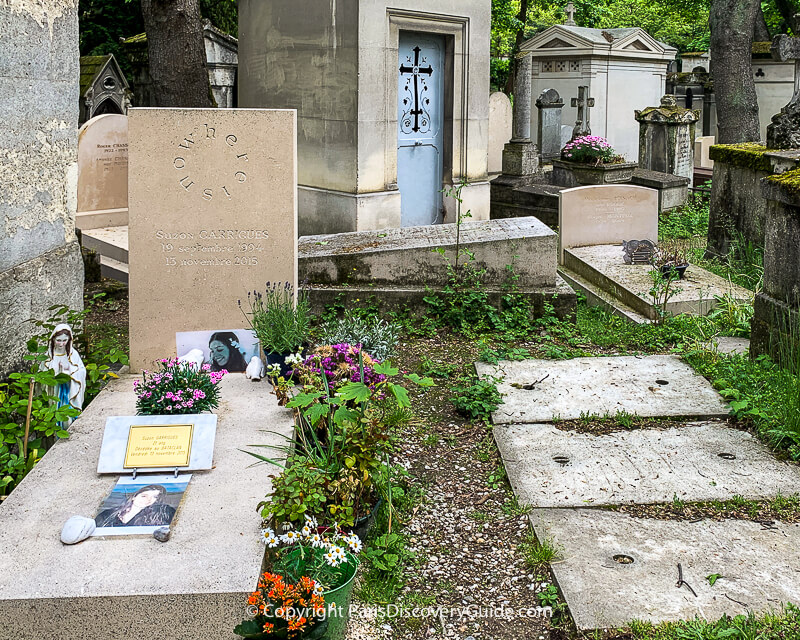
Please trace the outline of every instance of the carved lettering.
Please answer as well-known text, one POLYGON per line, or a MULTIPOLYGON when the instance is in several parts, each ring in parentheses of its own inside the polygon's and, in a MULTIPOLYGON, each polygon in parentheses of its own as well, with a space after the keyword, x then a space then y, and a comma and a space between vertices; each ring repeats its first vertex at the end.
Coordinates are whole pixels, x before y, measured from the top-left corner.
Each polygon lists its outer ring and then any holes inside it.
POLYGON ((194 132, 190 133, 188 137, 184 138, 183 142, 178 145, 178 146, 182 148, 189 149, 192 147, 190 146, 196 143, 193 139, 193 133, 194 132))
POLYGON ((246 181, 247 177, 245 173, 241 171, 238 171, 233 175, 237 178, 238 182, 242 183, 246 181))
POLYGON ((227 138, 225 139, 227 144, 232 147, 233 146, 237 143, 237 138, 235 135, 231 134, 225 137, 227 138))
POLYGON ((187 182, 189 183, 185 183, 185 181, 190 180, 189 176, 186 176, 179 181, 181 185, 184 189, 188 191, 191 186, 191 185, 195 183, 192 181, 187 182))
POLYGON ((237 155, 237 159, 242 159, 243 157, 245 161, 249 161, 247 154, 248 153, 244 153, 244 154, 237 155))
POLYGON ((205 123, 207 138, 215 139, 215 128, 207 126, 209 125, 205 123))
POLYGON ((202 196, 204 200, 211 201, 212 199, 212 190, 210 189, 205 189, 203 192, 203 196, 202 196))
POLYGON ((182 157, 176 157, 173 164, 174 164, 175 169, 179 170, 185 168, 186 164, 185 159, 182 157))

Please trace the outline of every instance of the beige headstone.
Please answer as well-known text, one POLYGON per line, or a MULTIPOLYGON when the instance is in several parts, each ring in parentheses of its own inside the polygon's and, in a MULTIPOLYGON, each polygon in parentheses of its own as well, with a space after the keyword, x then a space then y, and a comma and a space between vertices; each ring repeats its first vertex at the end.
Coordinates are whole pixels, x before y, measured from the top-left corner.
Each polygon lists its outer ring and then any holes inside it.
POLYGON ((694 157, 694 166, 707 169, 712 169, 714 162, 709 158, 710 147, 715 143, 715 136, 699 136, 695 138, 694 157))
MULTIPOLYGON (((127 224, 126 213, 128 206, 128 119, 126 115, 104 114, 90 119, 79 129, 78 148, 78 180, 77 213, 78 217, 86 213, 93 213, 86 218, 97 219, 104 214, 108 214, 110 220, 114 215, 116 224, 127 224)), ((93 227, 80 224, 80 219, 78 226, 85 229, 93 227)))
POLYGON ((598 185, 562 190, 559 197, 559 264, 563 263, 563 250, 574 247, 621 243, 626 240, 658 240, 658 191, 645 187, 629 185, 598 185))
POLYGON ((489 130, 488 141, 488 173, 500 173, 502 169, 502 152, 505 145, 512 138, 512 105, 507 95, 502 92, 495 92, 490 95, 489 102, 489 119, 488 124, 489 130))
POLYGON ((238 303, 250 292, 264 289, 266 281, 297 283, 297 209, 296 114, 295 110, 225 109, 155 109, 129 109, 130 155, 129 199, 130 315, 131 368, 135 371, 151 366, 158 358, 175 356, 175 332, 246 328, 246 322, 238 303))

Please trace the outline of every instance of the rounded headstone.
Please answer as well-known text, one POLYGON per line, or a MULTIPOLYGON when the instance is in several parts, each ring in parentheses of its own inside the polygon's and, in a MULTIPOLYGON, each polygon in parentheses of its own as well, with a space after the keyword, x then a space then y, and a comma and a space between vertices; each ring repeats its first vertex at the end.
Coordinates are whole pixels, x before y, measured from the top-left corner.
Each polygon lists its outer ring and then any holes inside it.
POLYGON ((564 103, 557 90, 550 88, 542 92, 536 100, 536 106, 540 108, 544 107, 563 106, 564 103))
POLYGON ((96 526, 94 519, 76 515, 69 518, 64 525, 61 532, 61 541, 63 544, 70 545, 78 543, 89 537, 94 533, 96 526))

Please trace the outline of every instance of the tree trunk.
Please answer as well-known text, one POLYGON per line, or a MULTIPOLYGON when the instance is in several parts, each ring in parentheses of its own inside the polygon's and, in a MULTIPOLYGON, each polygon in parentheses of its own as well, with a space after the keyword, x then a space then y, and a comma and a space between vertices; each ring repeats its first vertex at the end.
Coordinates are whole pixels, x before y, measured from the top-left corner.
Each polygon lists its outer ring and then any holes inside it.
POLYGON ((513 95, 515 90, 515 79, 517 71, 517 55, 524 40, 524 33, 527 22, 527 16, 529 0, 520 0, 520 10, 516 16, 521 25, 516 35, 514 48, 511 57, 510 71, 506 85, 505 92, 508 95, 513 95))
POLYGON ((717 143, 728 144, 760 140, 760 131, 757 99, 752 68, 752 49, 753 27, 759 0, 711 0, 709 18, 711 33, 711 55, 718 120, 718 130, 717 143))
POLYGON ((216 106, 212 103, 209 79, 206 67, 203 26, 200 14, 198 0, 141 0, 141 6, 147 38, 149 69, 153 84, 153 92, 158 106, 169 107, 207 107, 216 106))
POLYGON ((769 31, 760 3, 758 3, 754 24, 753 37, 753 42, 762 42, 771 41, 771 37, 769 31))

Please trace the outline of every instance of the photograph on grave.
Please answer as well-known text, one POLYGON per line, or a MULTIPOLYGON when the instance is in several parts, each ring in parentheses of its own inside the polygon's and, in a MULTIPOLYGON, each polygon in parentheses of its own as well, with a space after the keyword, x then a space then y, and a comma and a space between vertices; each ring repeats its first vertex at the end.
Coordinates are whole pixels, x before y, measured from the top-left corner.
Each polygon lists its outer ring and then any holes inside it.
POLYGON ((178 355, 185 355, 195 350, 200 350, 203 354, 203 363, 210 365, 212 371, 244 372, 253 356, 260 356, 260 348, 258 340, 254 333, 250 330, 237 329, 233 330, 218 330, 183 332, 176 332, 176 346, 178 355))
POLYGON ((102 503, 95 518, 96 528, 92 536, 152 534, 156 529, 171 524, 191 478, 191 474, 177 477, 170 475, 157 475, 141 476, 135 478, 128 476, 119 478, 112 490, 102 503))

